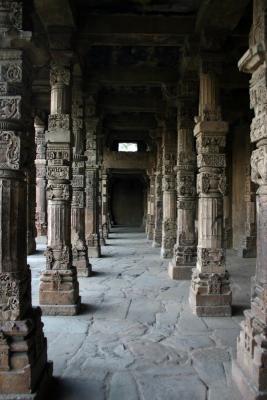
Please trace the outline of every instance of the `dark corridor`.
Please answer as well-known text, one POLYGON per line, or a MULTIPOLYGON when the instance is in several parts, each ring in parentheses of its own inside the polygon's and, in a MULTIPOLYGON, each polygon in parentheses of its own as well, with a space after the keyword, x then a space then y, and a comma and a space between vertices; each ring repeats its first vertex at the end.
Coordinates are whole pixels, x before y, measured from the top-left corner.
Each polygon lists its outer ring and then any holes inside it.
POLYGON ((126 175, 125 176, 121 175, 121 176, 114 178, 113 181, 111 193, 111 209, 113 224, 116 225, 137 227, 141 227, 143 223, 144 209, 144 184, 142 181, 141 177, 132 176, 126 175))

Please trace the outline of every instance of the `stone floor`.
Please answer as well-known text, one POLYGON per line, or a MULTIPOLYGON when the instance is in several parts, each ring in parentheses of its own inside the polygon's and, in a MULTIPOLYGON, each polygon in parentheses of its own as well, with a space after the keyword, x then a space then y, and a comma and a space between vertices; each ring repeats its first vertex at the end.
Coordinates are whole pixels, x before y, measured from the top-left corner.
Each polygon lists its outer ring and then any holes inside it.
MULTIPOLYGON (((231 360, 235 355, 235 344, 243 309, 249 305, 250 277, 254 271, 255 260, 245 260, 237 257, 234 252, 230 252, 228 258, 228 268, 231 274, 233 293, 234 313, 232 318, 197 318, 191 313, 188 303, 189 282, 171 281, 167 274, 167 260, 160 260, 159 249, 153 249, 143 233, 117 229, 111 234, 106 246, 103 250, 103 258, 91 260, 95 272, 93 278, 80 278, 80 289, 83 305, 81 315, 74 317, 43 317, 46 335, 48 339, 49 357, 54 363, 55 385, 50 400, 230 400, 238 400, 231 387, 231 360)), ((38 289, 40 272, 44 266, 42 251, 45 245, 39 245, 37 254, 29 257, 33 278, 33 303, 38 305, 38 289)))

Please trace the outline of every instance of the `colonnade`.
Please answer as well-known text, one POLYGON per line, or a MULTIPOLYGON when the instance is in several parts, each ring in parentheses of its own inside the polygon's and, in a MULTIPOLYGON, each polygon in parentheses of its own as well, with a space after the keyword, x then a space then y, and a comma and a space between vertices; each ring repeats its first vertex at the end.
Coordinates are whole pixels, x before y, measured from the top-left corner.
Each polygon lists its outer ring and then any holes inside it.
MULTIPOLYGON (((99 257, 109 233, 108 188, 108 174, 102 163, 101 119, 97 111, 95 94, 84 96, 82 89, 82 74, 73 49, 52 47, 50 67, 51 105, 47 126, 43 116, 37 115, 33 122, 30 92, 32 70, 25 43, 30 41, 30 33, 22 30, 21 20, 22 6, 19 2, 15 15, 12 3, 0 2, 2 46, 0 50, 1 85, 0 112, 0 330, 0 392, 6 394, 28 394, 42 389, 42 382, 51 375, 51 366, 47 361, 47 345, 42 330, 41 313, 49 315, 74 315, 79 312, 81 303, 78 276, 91 277, 90 257, 99 257), (41 276, 39 299, 41 309, 32 307, 30 270, 27 264, 27 252, 34 251, 32 193, 34 193, 32 180, 34 128, 35 132, 36 154, 36 229, 39 236, 47 235, 46 267, 41 276)), ((226 161, 225 152, 228 123, 224 119, 221 104, 219 79, 222 74, 222 55, 216 50, 202 48, 198 56, 198 71, 193 77, 185 74, 178 86, 176 107, 167 105, 156 139, 156 157, 149 174, 146 232, 155 247, 160 247, 161 258, 170 258, 169 274, 172 279, 191 279, 189 302, 194 313, 199 316, 230 316, 232 307, 232 296, 229 275, 226 269, 226 257, 224 235, 224 197, 226 193, 226 161)), ((233 377, 244 399, 267 399, 267 393, 267 191, 267 132, 266 128, 267 98, 266 49, 266 0, 254 0, 253 23, 248 50, 239 62, 240 70, 252 75, 250 83, 250 101, 255 114, 251 127, 251 141, 256 147, 251 156, 251 179, 257 186, 257 224, 253 219, 254 187, 248 181, 246 238, 245 242, 246 254, 256 255, 252 244, 257 245, 257 267, 252 289, 251 309, 246 311, 237 347, 237 360, 233 366, 233 377)))

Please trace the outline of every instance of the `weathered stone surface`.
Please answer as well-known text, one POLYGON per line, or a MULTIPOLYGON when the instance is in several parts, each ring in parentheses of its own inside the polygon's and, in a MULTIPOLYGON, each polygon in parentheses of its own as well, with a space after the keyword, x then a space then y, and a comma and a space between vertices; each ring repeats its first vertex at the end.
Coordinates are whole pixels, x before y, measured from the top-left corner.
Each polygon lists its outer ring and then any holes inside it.
MULTIPOLYGON (((203 399, 207 393, 224 390, 229 394, 228 400, 235 400, 230 381, 230 362, 235 346, 239 316, 231 318, 198 318, 191 312, 188 301, 189 282, 170 281, 167 272, 167 265, 159 257, 158 251, 145 241, 145 235, 141 233, 130 233, 122 229, 111 233, 104 251, 105 258, 94 260, 95 274, 89 279, 80 279, 81 292, 84 296, 81 315, 74 317, 42 317, 49 343, 49 357, 54 360, 55 375, 59 378, 57 400, 69 398, 75 400, 75 395, 83 400, 87 389, 93 394, 95 400, 123 395, 127 385, 127 393, 123 400, 133 397, 133 400, 139 400, 155 398, 164 399, 203 399), (223 329, 223 320, 228 329, 223 329), (75 392, 69 385, 73 385, 75 392)), ((234 282, 239 282, 240 290, 246 294, 243 298, 244 305, 249 303, 248 279, 242 281, 239 277, 243 274, 248 276, 253 273, 253 267, 249 259, 244 266, 234 254, 230 253, 230 268, 234 282)), ((33 282, 34 299, 37 299, 38 287, 38 272, 46 260, 40 254, 29 257, 35 278, 33 282)))
MULTIPOLYGON (((40 305, 43 306, 43 313, 50 315, 74 315, 78 313, 80 307, 79 284, 77 280, 77 271, 72 262, 71 233, 71 197, 70 182, 72 153, 71 142, 71 137, 72 127, 70 124, 70 105, 68 101, 69 96, 70 74, 71 68, 70 61, 68 57, 63 61, 56 57, 51 63, 50 70, 51 100, 51 110, 48 127, 46 134, 47 149, 46 153, 47 163, 47 178, 48 184, 47 188, 48 208, 48 244, 46 252, 46 269, 42 272, 40 287, 40 305)), ((79 248, 84 247, 77 232, 75 244, 77 252, 76 254, 79 258, 79 248)))
POLYGON ((193 270, 189 300, 193 312, 199 316, 231 316, 232 293, 230 287, 229 275, 226 269, 226 264, 223 231, 223 200, 226 190, 226 179, 225 174, 226 160, 225 156, 226 134, 228 130, 228 124, 222 120, 221 114, 218 78, 219 60, 215 53, 203 53, 200 63, 199 115, 196 119, 196 125, 194 129, 196 140, 198 173, 197 178, 198 208, 198 239, 196 268, 193 270))
POLYGON ((120 372, 114 374, 111 379, 110 386, 110 390, 108 398, 110 400, 124 399, 133 400, 139 400, 139 395, 137 386, 136 382, 134 378, 131 373, 125 372, 120 372))

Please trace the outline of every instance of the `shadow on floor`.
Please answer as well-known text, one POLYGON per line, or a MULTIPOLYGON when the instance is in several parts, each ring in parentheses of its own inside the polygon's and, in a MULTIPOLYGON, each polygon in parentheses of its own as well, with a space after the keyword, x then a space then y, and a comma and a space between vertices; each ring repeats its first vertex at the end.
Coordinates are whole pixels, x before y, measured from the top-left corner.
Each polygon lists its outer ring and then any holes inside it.
POLYGON ((51 388, 49 395, 49 400, 95 400, 97 394, 97 390, 96 386, 93 381, 89 376, 88 379, 80 379, 76 377, 74 378, 59 378, 57 377, 52 379, 51 388))

